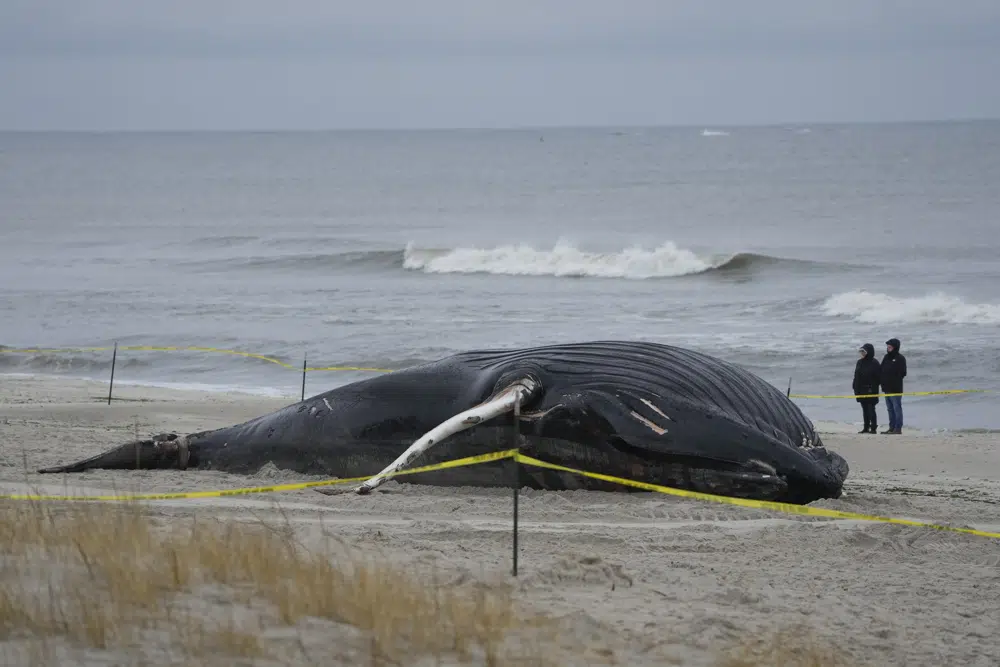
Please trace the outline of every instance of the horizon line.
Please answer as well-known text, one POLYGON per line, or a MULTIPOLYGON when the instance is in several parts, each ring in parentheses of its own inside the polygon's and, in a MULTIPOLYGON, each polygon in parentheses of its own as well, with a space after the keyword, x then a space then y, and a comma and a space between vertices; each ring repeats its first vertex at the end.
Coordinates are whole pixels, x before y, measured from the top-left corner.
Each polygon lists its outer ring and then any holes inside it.
POLYGON ((179 127, 143 128, 0 128, 0 134, 41 134, 48 133, 71 134, 141 134, 170 133, 327 133, 374 132, 452 132, 586 130, 639 129, 753 129, 795 127, 822 127, 886 125, 943 124, 994 122, 1000 121, 1000 117, 979 117, 935 118, 895 120, 804 121, 771 121, 767 122, 642 124, 636 123, 608 124, 542 124, 520 125, 446 126, 356 126, 334 127, 289 127, 227 128, 219 127, 183 128, 179 127))

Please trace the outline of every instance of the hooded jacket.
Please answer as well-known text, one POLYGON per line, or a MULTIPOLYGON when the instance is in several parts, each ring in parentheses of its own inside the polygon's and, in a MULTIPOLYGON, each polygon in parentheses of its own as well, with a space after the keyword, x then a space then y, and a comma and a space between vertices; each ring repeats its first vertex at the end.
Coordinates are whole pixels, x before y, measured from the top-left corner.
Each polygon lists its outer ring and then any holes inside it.
MULTIPOLYGON (((873 345, 866 342, 862 347, 867 354, 858 360, 856 364, 853 383, 852 387, 855 395, 878 394, 880 381, 880 364, 875 358, 875 351, 873 345)), ((880 401, 876 396, 869 398, 856 398, 857 402, 876 404, 880 401)))
POLYGON ((891 337, 885 344, 893 346, 893 352, 887 352, 882 359, 880 367, 880 382, 884 393, 902 393, 904 385, 903 379, 907 376, 906 358, 899 352, 900 344, 899 340, 891 337))

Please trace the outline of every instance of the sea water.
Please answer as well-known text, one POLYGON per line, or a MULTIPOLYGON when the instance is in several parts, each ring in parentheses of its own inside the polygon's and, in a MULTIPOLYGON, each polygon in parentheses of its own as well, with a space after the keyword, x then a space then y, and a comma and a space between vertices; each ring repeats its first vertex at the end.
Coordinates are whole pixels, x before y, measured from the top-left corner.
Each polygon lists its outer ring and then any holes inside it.
MULTIPOLYGON (((899 337, 909 368, 906 391, 1000 388, 1000 122, 709 128, 630 128, 262 133, 0 133, 0 344, 9 348, 134 345, 222 347, 272 356, 295 366, 354 366, 396 369, 471 348, 506 348, 595 339, 639 339, 692 347, 740 364, 792 394, 850 395, 857 348, 869 341, 882 356, 887 338, 899 337)), ((298 397, 301 378, 295 371, 257 359, 212 353, 119 351, 115 374, 122 381, 249 390, 298 397)), ((905 424, 922 429, 1000 428, 1000 392, 904 398, 905 424)), ((112 353, 0 353, 0 371, 108 378, 112 353)), ((860 423, 861 411, 854 399, 794 399, 813 420, 860 423)), ((373 375, 372 371, 310 372, 308 394, 373 375)))

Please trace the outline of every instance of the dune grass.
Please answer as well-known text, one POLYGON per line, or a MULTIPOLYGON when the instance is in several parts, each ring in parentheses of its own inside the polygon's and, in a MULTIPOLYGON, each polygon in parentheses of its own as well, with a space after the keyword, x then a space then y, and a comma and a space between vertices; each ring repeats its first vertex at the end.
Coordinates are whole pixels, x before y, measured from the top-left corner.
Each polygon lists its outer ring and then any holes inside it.
POLYGON ((0 513, 0 640, 62 638, 81 646, 107 650, 159 646, 160 658, 234 657, 286 660, 296 647, 268 647, 290 642, 266 639, 264 627, 294 627, 305 618, 325 619, 332 624, 327 631, 342 634, 340 648, 354 655, 367 654, 362 664, 399 661, 415 655, 452 655, 461 660, 479 651, 490 663, 510 659, 501 645, 508 632, 532 620, 515 615, 509 588, 500 585, 455 587, 427 585, 424 580, 331 541, 321 552, 306 550, 286 527, 198 518, 163 521, 148 516, 139 506, 84 504, 69 506, 25 503, 6 506, 0 513))
MULTIPOLYGON (((612 650, 598 646, 559 647, 557 620, 520 611, 507 582, 446 585, 436 573, 405 569, 329 538, 310 550, 300 543, 288 521, 276 525, 190 516, 169 518, 152 516, 138 504, 15 503, 0 505, 0 644, 16 653, 16 665, 82 664, 69 656, 96 650, 115 657, 115 664, 390 665, 471 663, 485 665, 568 665, 566 650, 575 652, 572 664, 623 664, 612 650)), ((783 640, 763 645, 741 644, 721 658, 725 667, 760 665, 835 667, 832 651, 783 640)))
POLYGON ((857 663, 843 652, 843 647, 829 645, 818 640, 808 627, 802 626, 781 629, 761 637, 747 638, 728 650, 718 663, 717 667, 761 667, 765 665, 772 667, 854 667, 857 663))

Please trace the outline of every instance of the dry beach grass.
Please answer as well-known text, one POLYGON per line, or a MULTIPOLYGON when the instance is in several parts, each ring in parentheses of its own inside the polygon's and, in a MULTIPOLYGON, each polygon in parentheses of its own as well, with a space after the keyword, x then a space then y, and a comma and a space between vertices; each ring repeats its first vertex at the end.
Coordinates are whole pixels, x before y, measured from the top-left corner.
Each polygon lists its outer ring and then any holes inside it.
MULTIPOLYGON (((354 662, 364 653, 362 664, 401 664, 411 657, 426 655, 468 659, 477 652, 490 664, 514 664, 518 656, 500 645, 509 632, 537 620, 514 614, 509 588, 501 586, 446 586, 378 561, 331 539, 320 553, 299 545, 293 532, 279 525, 224 523, 211 518, 164 522, 149 516, 140 506, 26 504, 6 507, 0 519, 3 566, 0 593, 0 621, 6 638, 63 638, 95 649, 134 649, 142 645, 143 661, 170 658, 254 658, 308 664, 308 650, 294 643, 261 635, 267 627, 294 627, 305 619, 322 619, 349 629, 340 639, 345 661, 354 662)), ((326 654, 320 664, 331 664, 326 654)))
MULTIPOLYGON (((414 664, 423 659, 432 664, 563 665, 567 657, 547 650, 559 631, 551 619, 517 610, 509 584, 450 585, 426 573, 407 572, 331 539, 320 553, 301 546, 290 526, 220 522, 213 518, 164 523, 152 517, 139 505, 25 503, 5 507, 0 517, 0 637, 27 664, 65 664, 74 647, 116 652, 131 664, 233 664, 233 660, 263 664, 414 664), (312 655, 297 631, 268 633, 268 629, 294 629, 305 620, 326 622, 336 638, 337 654, 312 655)), ((830 646, 812 646, 809 634, 781 633, 765 641, 746 641, 719 658, 721 667, 772 665, 822 667, 846 664, 830 646)), ((617 664, 612 649, 580 650, 580 664, 617 664)))
MULTIPOLYGON (((644 494, 521 492, 521 573, 510 577, 510 494, 504 489, 438 489, 391 482, 371 496, 326 496, 309 491, 137 504, 0 501, 0 663, 15 665, 390 665, 688 665, 699 667, 997 664, 1000 615, 994 593, 1000 581, 1000 541, 919 528, 810 519, 644 494)), ((234 395, 204 395, 139 387, 121 389, 128 401, 100 404, 100 390, 91 383, 3 377, 0 383, 0 493, 67 493, 151 492, 229 488, 309 479, 271 468, 249 477, 202 471, 97 471, 63 477, 36 475, 35 468, 86 456, 139 434, 216 427, 265 413, 286 401, 234 395)), ((821 506, 999 530, 1000 526, 1000 454, 995 434, 872 436, 832 433, 823 437, 853 464, 847 497, 821 506)))

